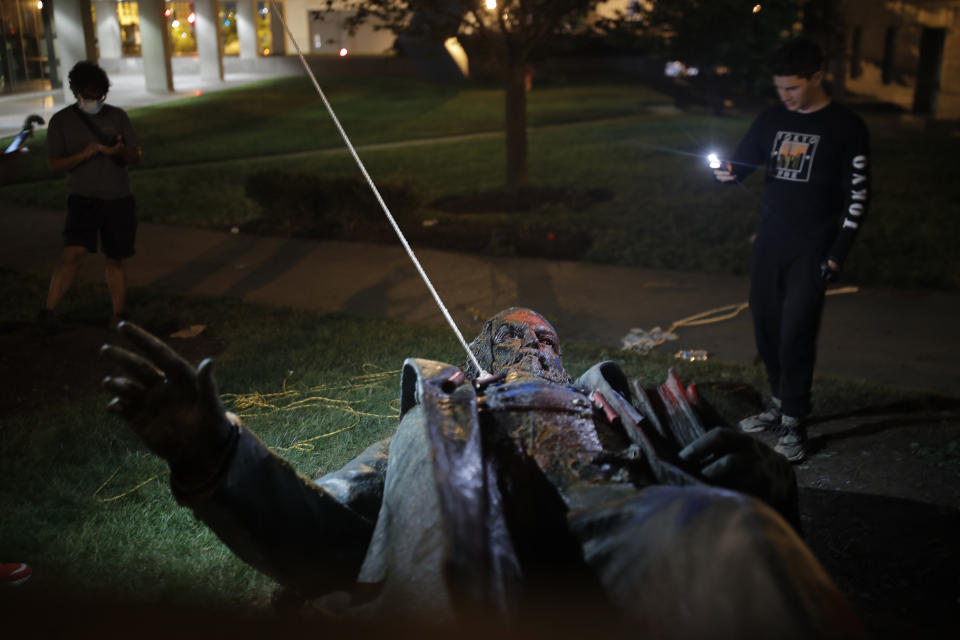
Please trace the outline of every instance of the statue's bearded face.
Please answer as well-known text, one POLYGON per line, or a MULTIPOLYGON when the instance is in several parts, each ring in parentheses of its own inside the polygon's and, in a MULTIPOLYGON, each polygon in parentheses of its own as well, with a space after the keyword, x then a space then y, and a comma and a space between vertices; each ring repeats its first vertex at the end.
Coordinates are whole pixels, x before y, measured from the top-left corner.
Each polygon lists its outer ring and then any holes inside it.
POLYGON ((557 382, 565 382, 570 380, 563 367, 557 335, 550 323, 543 317, 528 309, 512 309, 494 319, 491 337, 492 364, 490 373, 497 374, 507 371, 507 381, 523 378, 537 377, 557 382))

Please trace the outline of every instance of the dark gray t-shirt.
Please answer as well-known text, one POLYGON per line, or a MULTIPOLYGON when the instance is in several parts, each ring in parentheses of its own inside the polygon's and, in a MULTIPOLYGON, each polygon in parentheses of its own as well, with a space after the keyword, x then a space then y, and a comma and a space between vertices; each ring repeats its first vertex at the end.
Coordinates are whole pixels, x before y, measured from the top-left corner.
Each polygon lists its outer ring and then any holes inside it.
MULTIPOLYGON (((116 199, 131 195, 127 168, 116 161, 114 156, 96 154, 67 173, 68 193, 77 195, 107 199, 116 199)), ((71 105, 59 111, 51 118, 47 133, 47 148, 48 158, 58 158, 70 156, 81 152, 89 142, 102 142, 84 122, 75 105, 71 105)), ((99 113, 88 117, 106 137, 122 136, 126 146, 139 146, 139 141, 124 110, 105 103, 99 113)))

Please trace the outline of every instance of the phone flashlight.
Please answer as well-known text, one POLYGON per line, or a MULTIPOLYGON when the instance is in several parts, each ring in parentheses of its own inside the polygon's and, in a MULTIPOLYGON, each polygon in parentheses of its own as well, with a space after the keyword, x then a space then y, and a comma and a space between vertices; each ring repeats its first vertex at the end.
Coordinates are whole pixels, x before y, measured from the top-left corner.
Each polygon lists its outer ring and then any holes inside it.
POLYGON ((711 169, 717 169, 721 167, 721 162, 716 153, 711 153, 707 155, 707 160, 711 169))

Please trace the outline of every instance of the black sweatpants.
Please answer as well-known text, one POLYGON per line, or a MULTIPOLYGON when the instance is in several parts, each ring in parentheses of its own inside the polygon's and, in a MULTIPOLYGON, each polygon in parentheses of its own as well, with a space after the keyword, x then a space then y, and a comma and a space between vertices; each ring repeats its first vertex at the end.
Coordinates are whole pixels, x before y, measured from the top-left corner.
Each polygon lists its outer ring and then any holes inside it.
POLYGON ((811 409, 811 385, 816 356, 817 341, 825 294, 825 284, 819 274, 819 266, 825 254, 819 249, 805 253, 784 251, 783 247, 758 242, 755 248, 753 258, 750 300, 757 349, 765 365, 772 395, 782 400, 782 413, 799 418, 807 416, 811 409))

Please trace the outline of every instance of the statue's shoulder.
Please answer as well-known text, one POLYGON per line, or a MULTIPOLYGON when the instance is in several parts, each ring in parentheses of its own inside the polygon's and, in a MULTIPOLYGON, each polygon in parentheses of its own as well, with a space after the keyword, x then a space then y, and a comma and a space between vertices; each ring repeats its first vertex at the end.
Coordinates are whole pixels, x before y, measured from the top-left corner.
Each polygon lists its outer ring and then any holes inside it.
POLYGON ((628 379, 619 365, 614 361, 603 361, 592 366, 577 379, 576 385, 581 388, 589 390, 596 390, 606 388, 612 388, 629 401, 632 396, 628 379))
POLYGON ((405 372, 409 369, 411 373, 415 372, 419 375, 427 377, 432 377, 443 371, 457 369, 459 368, 454 365, 438 361, 422 358, 406 358, 403 363, 403 371, 405 372))
POLYGON ((422 402, 425 397, 435 391, 443 391, 451 385, 457 386, 462 382, 463 372, 458 366, 447 363, 421 358, 407 358, 403 364, 401 378, 401 417, 412 407, 422 402))

